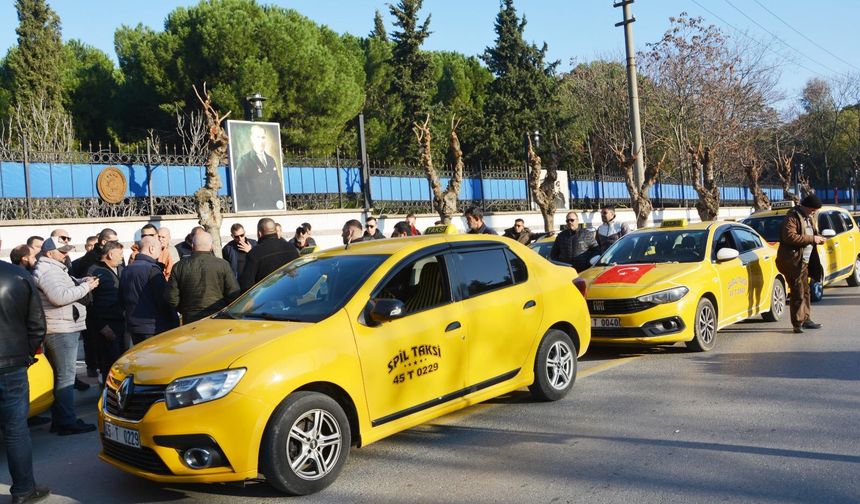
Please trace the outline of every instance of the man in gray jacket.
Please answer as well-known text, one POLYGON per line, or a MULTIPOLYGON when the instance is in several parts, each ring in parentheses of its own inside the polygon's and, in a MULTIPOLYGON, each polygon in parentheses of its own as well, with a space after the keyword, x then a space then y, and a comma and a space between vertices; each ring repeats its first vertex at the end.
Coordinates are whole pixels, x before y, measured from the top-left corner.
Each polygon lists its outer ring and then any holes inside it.
POLYGON ((98 279, 91 277, 76 279, 70 276, 65 261, 68 253, 75 248, 52 238, 48 238, 42 245, 41 253, 33 273, 34 280, 39 290, 47 324, 45 343, 45 353, 54 371, 54 403, 52 407, 52 422, 51 431, 63 435, 69 435, 90 432, 96 429, 95 425, 85 423, 77 418, 74 407, 73 387, 76 374, 76 362, 80 332, 86 328, 86 308, 79 301, 99 285, 98 279))

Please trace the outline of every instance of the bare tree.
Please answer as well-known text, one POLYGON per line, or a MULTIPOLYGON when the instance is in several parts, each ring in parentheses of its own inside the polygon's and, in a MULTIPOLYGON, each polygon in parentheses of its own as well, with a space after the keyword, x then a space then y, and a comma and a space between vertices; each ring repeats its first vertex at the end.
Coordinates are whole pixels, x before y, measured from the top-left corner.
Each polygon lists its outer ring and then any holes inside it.
POLYGON ((61 108, 52 106, 44 99, 26 104, 18 104, 12 109, 8 122, 0 127, 0 151, 11 154, 12 150, 18 150, 26 143, 29 151, 36 154, 39 160, 47 162, 54 162, 62 159, 64 154, 71 152, 75 144, 73 124, 71 116, 61 108))
POLYGON ((757 211, 770 209, 771 204, 768 196, 761 187, 760 181, 764 167, 755 151, 751 148, 744 153, 743 166, 749 189, 753 197, 753 208, 757 211))
POLYGON ((537 155, 533 148, 530 136, 528 142, 528 163, 529 167, 528 180, 529 185, 534 201, 537 205, 541 213, 544 223, 544 228, 546 232, 550 232, 555 229, 554 222, 554 215, 556 207, 556 200, 555 200, 557 176, 557 166, 555 162, 546 168, 546 175, 541 182, 541 175, 543 170, 541 157, 537 155))
POLYGON ((439 173, 433 165, 432 154, 432 138, 430 122, 432 118, 428 112, 424 123, 413 122, 413 130, 418 144, 419 162, 424 169, 433 193, 433 205, 443 223, 449 224, 453 215, 457 212, 459 194, 462 181, 464 165, 462 158, 462 152, 459 139, 456 131, 461 121, 452 115, 450 137, 449 135, 451 153, 454 161, 453 166, 454 172, 445 190, 442 190, 439 173))
POLYGON ((175 113, 176 121, 176 131, 182 145, 183 151, 190 159, 195 159, 204 154, 207 146, 207 130, 205 117, 203 111, 193 111, 187 114, 177 108, 175 113))
POLYGON ((205 185, 195 192, 199 222, 213 237, 213 252, 220 257, 221 253, 221 229, 222 219, 220 198, 218 192, 222 186, 218 168, 227 158, 227 151, 229 143, 229 138, 222 125, 223 121, 230 115, 230 111, 222 115, 215 109, 204 81, 202 96, 194 85, 194 91, 203 108, 206 118, 208 137, 208 154, 205 169, 205 185))

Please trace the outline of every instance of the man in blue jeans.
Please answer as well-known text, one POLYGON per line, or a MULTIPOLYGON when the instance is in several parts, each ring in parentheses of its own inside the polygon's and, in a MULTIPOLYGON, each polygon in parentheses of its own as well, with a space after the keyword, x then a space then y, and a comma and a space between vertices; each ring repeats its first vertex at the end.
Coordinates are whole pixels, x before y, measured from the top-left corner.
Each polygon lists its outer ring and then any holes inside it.
POLYGON ((99 285, 99 279, 91 277, 80 279, 70 277, 64 259, 74 247, 49 237, 43 244, 40 255, 33 273, 33 277, 38 288, 45 314, 47 327, 45 342, 45 354, 54 371, 54 403, 52 407, 52 421, 51 432, 55 432, 62 436, 96 431, 96 425, 86 423, 77 418, 74 407, 74 394, 73 387, 76 374, 76 365, 78 342, 81 331, 86 329, 86 307, 79 301, 99 285))
POLYGON ((3 433, 9 470, 12 478, 11 494, 13 504, 37 502, 51 493, 47 487, 37 486, 34 479, 31 442, 27 422, 29 407, 29 387, 27 367, 35 362, 33 358, 45 337, 46 322, 38 291, 29 274, 20 268, 0 261, 0 423, 3 433))

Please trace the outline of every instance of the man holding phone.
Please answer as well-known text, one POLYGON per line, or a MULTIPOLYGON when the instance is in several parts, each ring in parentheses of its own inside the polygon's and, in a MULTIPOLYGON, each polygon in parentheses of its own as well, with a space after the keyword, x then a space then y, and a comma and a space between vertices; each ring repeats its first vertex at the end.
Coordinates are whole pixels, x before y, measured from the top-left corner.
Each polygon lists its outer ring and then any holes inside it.
POLYGON ((239 223, 236 223, 231 226, 231 234, 232 240, 225 245, 222 249, 222 257, 229 262, 237 281, 245 267, 247 254, 257 245, 257 241, 246 237, 245 231, 243 225, 239 223))

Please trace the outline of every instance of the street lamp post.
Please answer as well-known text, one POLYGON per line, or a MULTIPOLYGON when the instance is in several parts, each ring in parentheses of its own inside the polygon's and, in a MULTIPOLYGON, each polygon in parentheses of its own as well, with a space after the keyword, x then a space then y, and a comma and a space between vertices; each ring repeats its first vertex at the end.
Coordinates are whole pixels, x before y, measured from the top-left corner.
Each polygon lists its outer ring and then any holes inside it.
POLYGON ((249 111, 249 115, 250 121, 260 120, 263 116, 263 103, 267 98, 263 96, 258 92, 257 92, 252 95, 246 96, 246 101, 250 104, 249 111))
POLYGON ((858 172, 858 168, 854 168, 853 173, 850 179, 851 190, 852 206, 853 211, 857 212, 857 192, 858 172))

